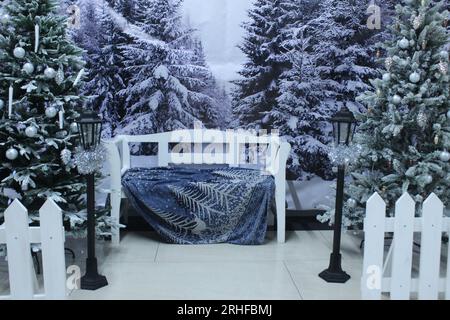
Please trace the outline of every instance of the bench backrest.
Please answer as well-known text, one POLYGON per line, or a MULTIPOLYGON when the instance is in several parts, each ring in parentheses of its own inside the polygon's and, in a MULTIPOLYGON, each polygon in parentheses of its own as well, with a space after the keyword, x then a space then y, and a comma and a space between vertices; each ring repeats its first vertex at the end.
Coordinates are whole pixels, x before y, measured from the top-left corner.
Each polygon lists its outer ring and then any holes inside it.
POLYGON ((158 166, 166 166, 171 163, 180 164, 227 164, 231 166, 249 165, 247 164, 255 165, 263 170, 274 172, 278 170, 279 160, 279 153, 282 143, 280 138, 277 134, 261 135, 257 135, 249 131, 231 130, 224 131, 205 129, 196 129, 192 130, 180 130, 169 132, 144 135, 118 135, 111 142, 115 143, 119 153, 120 165, 122 173, 126 170, 131 167, 131 160, 130 145, 138 143, 154 143, 158 145, 158 149, 157 162, 158 166))

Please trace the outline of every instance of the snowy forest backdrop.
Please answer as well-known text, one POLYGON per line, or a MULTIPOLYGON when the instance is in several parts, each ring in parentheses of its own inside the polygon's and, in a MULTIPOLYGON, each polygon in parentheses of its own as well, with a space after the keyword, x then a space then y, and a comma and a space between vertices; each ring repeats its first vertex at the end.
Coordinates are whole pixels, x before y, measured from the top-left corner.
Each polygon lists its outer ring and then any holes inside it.
POLYGON ((332 130, 328 118, 344 105, 356 112, 365 111, 355 98, 368 88, 368 80, 377 76, 377 43, 385 37, 395 0, 184 0, 123 0, 62 0, 62 12, 75 3, 80 9, 80 26, 71 29, 72 37, 85 51, 87 73, 84 94, 89 97, 89 105, 103 115, 106 127, 105 134, 143 134, 193 127, 195 121, 199 121, 208 128, 278 129, 293 147, 288 165, 288 179, 308 179, 316 175, 327 180, 333 177, 328 157, 332 130), (369 29, 367 23, 370 14, 366 11, 372 3, 381 6, 381 29, 369 29))

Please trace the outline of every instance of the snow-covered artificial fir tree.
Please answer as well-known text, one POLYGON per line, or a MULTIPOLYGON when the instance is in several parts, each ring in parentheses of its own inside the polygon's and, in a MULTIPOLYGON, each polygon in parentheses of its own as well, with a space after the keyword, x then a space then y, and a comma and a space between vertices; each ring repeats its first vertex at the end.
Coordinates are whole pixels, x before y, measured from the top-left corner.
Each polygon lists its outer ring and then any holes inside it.
POLYGON ((245 31, 244 41, 239 47, 248 59, 239 73, 243 78, 234 82, 237 86, 233 100, 233 112, 237 120, 237 126, 246 128, 265 129, 273 129, 274 125, 269 113, 277 104, 276 100, 280 93, 279 80, 282 73, 292 67, 282 45, 285 35, 282 31, 285 26, 296 17, 298 7, 294 0, 256 0, 253 7, 248 13, 250 20, 242 25, 245 31))
MULTIPOLYGON (((417 208, 421 207, 422 202, 433 192, 442 200, 447 208, 450 204, 450 130, 449 75, 448 69, 449 59, 448 48, 449 34, 444 24, 450 13, 442 8, 446 3, 427 0, 405 0, 396 7, 397 16, 391 28, 392 39, 384 43, 385 56, 383 60, 385 66, 382 76, 371 81, 371 89, 357 99, 366 106, 367 111, 358 115, 361 123, 354 141, 362 146, 362 151, 356 162, 352 164, 348 170, 352 177, 346 187, 346 203, 344 207, 344 226, 361 226, 364 217, 366 200, 376 191, 386 201, 389 214, 393 213, 395 202, 405 192, 409 192, 417 202, 417 208)), ((332 219, 334 213, 331 209, 319 219, 323 221, 332 219)))
POLYGON ((375 31, 367 28, 367 0, 344 0, 340 1, 324 0, 321 4, 321 15, 311 23, 315 31, 313 35, 315 40, 314 47, 314 64, 322 83, 321 88, 323 95, 321 108, 327 113, 335 113, 344 105, 352 111, 357 111, 361 109, 361 104, 355 101, 357 96, 369 89, 369 79, 377 75, 375 60, 376 56, 373 38, 375 31))
POLYGON ((85 180, 78 173, 74 165, 72 155, 77 144, 77 131, 75 121, 79 115, 82 99, 78 94, 82 79, 80 72, 84 66, 81 49, 76 46, 66 37, 66 18, 57 14, 57 0, 11 0, 2 4, 2 16, 0 26, 0 137, 0 191, 0 216, 13 198, 18 198, 29 211, 32 218, 36 218, 37 211, 47 198, 51 198, 63 209, 65 221, 70 221, 73 233, 81 228, 84 221, 82 212, 85 208, 85 180))
POLYGON ((146 36, 136 37, 132 43, 123 46, 126 63, 126 68, 132 75, 129 85, 119 93, 126 97, 127 113, 123 123, 123 131, 130 133, 151 133, 193 127, 195 122, 210 121, 203 125, 210 127, 217 127, 214 117, 207 118, 215 113, 216 101, 204 91, 208 84, 203 80, 210 77, 210 71, 206 66, 195 64, 197 59, 195 50, 189 46, 192 31, 184 26, 181 21, 180 7, 183 1, 161 0, 155 0, 147 3, 144 21, 137 24, 144 32, 146 36))
POLYGON ((285 55, 292 66, 280 75, 280 92, 273 109, 269 112, 269 116, 272 120, 275 128, 279 130, 281 135, 292 145, 291 154, 288 160, 288 170, 295 179, 303 179, 315 174, 326 178, 328 169, 327 162, 328 157, 327 153, 329 138, 327 115, 321 108, 322 92, 320 88, 321 82, 314 65, 313 39, 311 37, 314 30, 309 23, 319 14, 319 4, 315 1, 297 1, 297 8, 292 12, 296 14, 295 19, 291 19, 282 29, 284 40, 280 45, 286 51, 285 55))
POLYGON ((377 75, 374 40, 381 35, 379 30, 370 30, 367 26, 367 1, 355 0, 332 1, 328 0, 322 2, 312 1, 292 1, 297 10, 291 10, 291 15, 296 14, 281 29, 283 41, 280 45, 285 50, 291 67, 280 75, 280 93, 273 108, 269 113, 269 117, 292 146, 290 159, 288 161, 288 170, 301 180, 316 175, 328 179, 332 177, 331 166, 328 156, 332 130, 329 118, 344 105, 353 110, 359 110, 364 107, 355 101, 358 95, 368 89, 368 79, 377 75))
POLYGON ((103 132, 105 136, 112 136, 117 128, 125 113, 124 102, 124 98, 118 94, 120 90, 125 89, 129 76, 125 70, 124 59, 121 47, 130 39, 115 23, 109 12, 110 8, 105 3, 100 8, 89 2, 82 8, 84 12, 82 26, 76 33, 75 40, 79 44, 84 48, 85 52, 87 74, 87 78, 83 87, 83 93, 88 99, 87 106, 95 110, 102 115, 104 122, 104 128, 103 132))
POLYGON ((194 85, 191 89, 192 90, 200 92, 212 98, 212 100, 206 100, 206 103, 195 104, 199 110, 199 119, 207 128, 215 128, 226 129, 232 116, 231 111, 231 102, 227 94, 223 88, 221 88, 209 69, 201 40, 195 35, 195 34, 188 38, 187 48, 193 49, 192 64, 198 66, 205 68, 205 72, 198 73, 198 76, 201 81, 194 85))

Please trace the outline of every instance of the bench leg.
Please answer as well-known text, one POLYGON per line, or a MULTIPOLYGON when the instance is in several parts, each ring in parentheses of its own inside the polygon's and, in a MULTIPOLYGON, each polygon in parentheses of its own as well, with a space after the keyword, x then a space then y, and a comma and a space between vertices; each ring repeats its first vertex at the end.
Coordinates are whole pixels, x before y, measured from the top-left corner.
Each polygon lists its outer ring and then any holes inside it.
MULTIPOLYGON (((285 190, 276 190, 276 204, 277 226, 277 237, 278 243, 284 243, 285 241, 286 216, 285 215, 286 210, 285 197, 285 190)), ((282 189, 284 188, 279 188, 282 189)))
POLYGON ((129 202, 127 198, 124 198, 122 202, 121 203, 121 216, 123 220, 124 224, 128 224, 129 212, 129 202))
MULTIPOLYGON (((120 221, 120 210, 121 198, 121 194, 117 192, 112 192, 111 195, 111 215, 112 221, 114 225, 118 226, 120 221)), ((115 245, 119 245, 120 241, 120 229, 119 227, 115 227, 111 229, 112 233, 112 244, 115 245)))

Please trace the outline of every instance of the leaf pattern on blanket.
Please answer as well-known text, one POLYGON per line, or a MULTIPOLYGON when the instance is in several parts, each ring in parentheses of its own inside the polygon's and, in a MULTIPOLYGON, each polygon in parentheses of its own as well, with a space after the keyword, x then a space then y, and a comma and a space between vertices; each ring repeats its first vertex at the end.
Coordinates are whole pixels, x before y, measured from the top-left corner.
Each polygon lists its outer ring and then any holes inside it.
POLYGON ((203 193, 201 189, 194 185, 190 184, 184 187, 170 185, 169 188, 175 195, 178 200, 182 202, 185 206, 189 208, 193 214, 200 217, 200 218, 210 220, 212 214, 222 215, 225 213, 220 210, 215 209, 214 207, 217 203, 210 197, 203 193))
POLYGON ((165 211, 160 209, 150 208, 153 212, 159 216, 165 221, 170 224, 177 229, 178 232, 187 232, 189 231, 195 234, 199 234, 207 228, 205 222, 198 218, 193 219, 188 217, 184 217, 173 213, 165 211))
POLYGON ((214 174, 230 179, 235 180, 244 180, 244 181, 250 177, 248 176, 255 177, 259 177, 259 178, 263 177, 259 171, 251 172, 253 171, 244 170, 237 168, 235 169, 219 170, 213 171, 213 175, 214 174))
POLYGON ((239 186, 234 183, 223 183, 212 182, 214 183, 206 182, 199 182, 195 183, 191 183, 194 185, 206 195, 206 196, 211 198, 228 212, 229 208, 229 203, 230 199, 239 199, 235 194, 234 196, 235 191, 239 186))

